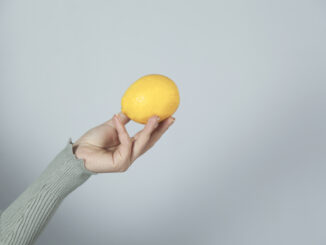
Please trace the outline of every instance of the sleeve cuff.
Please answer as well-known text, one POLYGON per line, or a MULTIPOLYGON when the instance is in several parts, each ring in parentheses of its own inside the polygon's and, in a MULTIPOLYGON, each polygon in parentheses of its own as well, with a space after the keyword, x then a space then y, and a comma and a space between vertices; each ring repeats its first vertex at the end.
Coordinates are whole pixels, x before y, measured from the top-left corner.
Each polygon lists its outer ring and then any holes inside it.
POLYGON ((72 157, 73 159, 81 169, 81 171, 85 173, 86 174, 92 175, 96 175, 97 173, 89 170, 85 167, 85 163, 83 159, 78 159, 74 153, 73 152, 73 148, 72 150, 73 145, 72 138, 69 138, 68 142, 66 146, 67 154, 70 155, 71 159, 72 157))
POLYGON ((72 147, 73 143, 71 138, 69 138, 68 142, 62 151, 57 154, 57 156, 53 159, 49 165, 45 170, 40 177, 43 183, 42 189, 49 192, 54 195, 58 196, 59 198, 63 198, 66 196, 82 184, 92 175, 96 175, 97 173, 88 170, 85 166, 83 159, 79 159, 74 155, 72 147))

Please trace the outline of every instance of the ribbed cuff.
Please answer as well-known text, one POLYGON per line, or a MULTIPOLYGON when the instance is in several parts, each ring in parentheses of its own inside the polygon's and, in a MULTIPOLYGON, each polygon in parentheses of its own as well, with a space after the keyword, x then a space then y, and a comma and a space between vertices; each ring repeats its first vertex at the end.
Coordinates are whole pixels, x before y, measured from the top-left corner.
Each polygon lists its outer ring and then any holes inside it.
POLYGON ((85 166, 84 160, 78 158, 74 155, 72 147, 73 143, 71 138, 69 138, 68 142, 64 149, 55 157, 41 176, 44 181, 43 189, 55 195, 60 198, 64 198, 66 196, 87 180, 91 175, 96 175, 97 173, 87 170, 85 166))
POLYGON ((53 214, 63 199, 71 192, 86 181, 91 176, 97 174, 86 169, 84 164, 84 160, 78 159, 73 153, 71 137, 62 151, 58 153, 41 174, 7 209, 1 214, 0 225, 0 244, 32 244, 53 214))

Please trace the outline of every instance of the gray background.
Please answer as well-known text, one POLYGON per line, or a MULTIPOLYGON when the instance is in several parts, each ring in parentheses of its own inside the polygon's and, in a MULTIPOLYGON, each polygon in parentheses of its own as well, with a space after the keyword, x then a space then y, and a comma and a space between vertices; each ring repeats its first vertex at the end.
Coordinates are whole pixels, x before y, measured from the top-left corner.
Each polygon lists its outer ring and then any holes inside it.
MULTIPOLYGON (((120 99, 127 87, 140 76, 151 73, 161 73, 173 79, 180 89, 181 104, 175 115, 176 122, 155 146, 146 154, 140 157, 126 173, 107 174, 92 176, 87 182, 66 198, 36 244, 124 244, 144 245, 179 244, 246 244, 250 245, 289 244, 326 244, 325 148, 326 124, 325 108, 326 102, 325 68, 326 60, 326 4, 323 0, 229 1, 105 1, 39 0, 25 1, 1 0, 0 5, 0 98, 1 102, 0 153, 0 208, 5 208, 30 184, 65 145, 69 137, 75 140, 88 129, 101 123, 120 110, 120 99)), ((127 127, 131 135, 143 127, 131 121, 127 127)))

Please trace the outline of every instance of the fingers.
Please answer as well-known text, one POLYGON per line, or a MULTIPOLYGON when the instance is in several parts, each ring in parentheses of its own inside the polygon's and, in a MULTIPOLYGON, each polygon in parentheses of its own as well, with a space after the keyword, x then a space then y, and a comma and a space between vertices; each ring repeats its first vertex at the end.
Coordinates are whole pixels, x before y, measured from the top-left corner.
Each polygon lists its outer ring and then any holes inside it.
POLYGON ((119 112, 118 115, 120 120, 123 125, 124 123, 124 125, 130 121, 130 118, 122 112, 119 112))
POLYGON ((113 164, 122 169, 123 170, 128 168, 131 162, 132 142, 132 141, 124 125, 119 119, 117 115, 114 115, 113 119, 114 125, 117 131, 120 143, 120 144, 114 152, 113 155, 113 164), (120 165, 125 165, 123 166, 120 165))
POLYGON ((120 144, 117 146, 112 147, 111 151, 87 144, 81 144, 77 149, 78 156, 86 160, 85 163, 86 168, 95 172, 122 172, 126 171, 134 160, 145 152, 154 145, 173 123, 176 118, 170 117, 159 123, 158 121, 158 117, 155 116, 149 119, 144 128, 131 138, 130 137, 124 125, 116 114, 113 118, 114 126, 116 130, 120 144))
POLYGON ((159 117, 157 116, 152 116, 147 122, 144 128, 144 129, 139 132, 133 137, 135 140, 133 145, 132 160, 133 161, 143 153, 145 148, 149 141, 151 137, 152 132, 158 127, 159 123, 159 117))
POLYGON ((144 150, 145 151, 146 151, 152 147, 161 137, 173 123, 174 123, 175 119, 174 117, 169 117, 160 123, 156 130, 152 133, 151 137, 144 150))
MULTIPOLYGON (((118 114, 120 121, 123 125, 127 124, 130 120, 130 118, 122 112, 120 111, 118 114)), ((103 123, 106 124, 107 124, 113 127, 113 128, 117 128, 115 126, 114 119, 114 115, 111 119, 103 123)))

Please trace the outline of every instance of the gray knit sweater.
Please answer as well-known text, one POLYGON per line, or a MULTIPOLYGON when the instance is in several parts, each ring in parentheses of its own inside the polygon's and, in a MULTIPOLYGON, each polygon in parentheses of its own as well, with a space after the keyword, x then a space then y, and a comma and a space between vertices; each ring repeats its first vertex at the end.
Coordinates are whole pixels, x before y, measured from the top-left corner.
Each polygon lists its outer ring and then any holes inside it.
POLYGON ((8 207, 0 214, 0 245, 28 245, 33 244, 56 210, 65 197, 88 179, 92 175, 97 174, 86 169, 82 159, 77 159, 73 153, 71 137, 64 148, 50 163, 37 179, 8 207))

